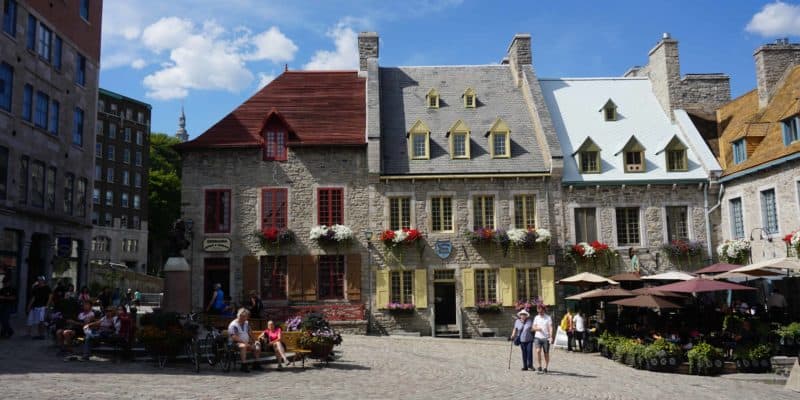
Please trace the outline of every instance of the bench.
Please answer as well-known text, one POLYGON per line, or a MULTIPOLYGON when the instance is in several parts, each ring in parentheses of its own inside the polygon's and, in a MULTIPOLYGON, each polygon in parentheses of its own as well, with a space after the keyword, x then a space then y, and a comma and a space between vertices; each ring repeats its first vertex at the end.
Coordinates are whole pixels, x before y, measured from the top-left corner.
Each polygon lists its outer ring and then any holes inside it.
MULTIPOLYGON (((282 342, 284 345, 286 358, 291 360, 292 362, 301 361, 301 365, 304 369, 306 356, 312 352, 307 349, 303 349, 299 344, 299 340, 304 333, 298 331, 282 332, 282 342)), ((252 352, 248 353, 245 364, 250 364, 258 362, 273 362, 278 360, 271 347, 262 348, 261 356, 257 358, 253 357, 252 352)), ((237 362, 241 362, 239 359, 239 349, 232 346, 229 349, 233 358, 237 362)), ((264 331, 260 330, 251 330, 250 333, 251 338, 256 338, 264 331)))

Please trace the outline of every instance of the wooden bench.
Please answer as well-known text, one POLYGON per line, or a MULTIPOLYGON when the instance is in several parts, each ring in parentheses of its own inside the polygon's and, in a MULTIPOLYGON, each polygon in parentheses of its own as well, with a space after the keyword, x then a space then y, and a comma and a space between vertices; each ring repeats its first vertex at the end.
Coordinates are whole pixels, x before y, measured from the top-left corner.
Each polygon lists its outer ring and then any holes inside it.
MULTIPOLYGON (((299 341, 304 332, 296 331, 290 331, 288 332, 282 332, 282 343, 284 344, 285 356, 293 362, 300 360, 303 368, 305 367, 305 360, 307 355, 312 352, 310 350, 301 348, 299 341)), ((277 357, 271 347, 262 348, 261 356, 257 359, 252 357, 252 353, 248 353, 248 358, 244 363, 267 362, 278 361, 277 357), (265 353, 272 354, 267 356, 265 353)), ((261 335, 262 330, 250 330, 250 337, 254 339, 261 335)), ((235 353, 238 358, 238 349, 230 349, 235 353)))

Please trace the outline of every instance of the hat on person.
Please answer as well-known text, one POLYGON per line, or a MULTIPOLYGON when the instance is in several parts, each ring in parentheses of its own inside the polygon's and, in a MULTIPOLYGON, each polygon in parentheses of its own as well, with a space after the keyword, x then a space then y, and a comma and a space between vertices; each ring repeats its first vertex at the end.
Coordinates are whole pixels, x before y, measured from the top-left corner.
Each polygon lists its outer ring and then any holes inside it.
POLYGON ((530 316, 530 314, 527 310, 523 309, 524 310, 520 310, 517 314, 517 316, 523 316, 521 315, 530 316))
POLYGON ((46 281, 46 278, 42 275, 41 275, 37 277, 37 280, 42 281, 46 281))

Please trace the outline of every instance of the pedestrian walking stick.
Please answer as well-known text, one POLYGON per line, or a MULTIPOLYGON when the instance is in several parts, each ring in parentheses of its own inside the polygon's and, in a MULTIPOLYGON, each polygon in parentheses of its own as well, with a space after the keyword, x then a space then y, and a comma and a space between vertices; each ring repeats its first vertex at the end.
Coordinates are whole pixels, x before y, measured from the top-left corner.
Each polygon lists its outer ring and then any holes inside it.
POLYGON ((513 352, 514 344, 513 340, 512 339, 508 360, 508 370, 510 370, 511 362, 511 357, 513 352))

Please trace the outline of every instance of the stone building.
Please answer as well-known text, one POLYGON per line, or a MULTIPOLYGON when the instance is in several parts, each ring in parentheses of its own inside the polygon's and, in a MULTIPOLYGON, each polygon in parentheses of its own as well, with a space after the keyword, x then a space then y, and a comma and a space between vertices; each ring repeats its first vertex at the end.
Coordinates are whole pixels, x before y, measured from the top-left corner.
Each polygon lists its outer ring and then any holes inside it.
POLYGON ((370 228, 374 235, 370 244, 376 295, 369 303, 377 328, 393 333, 404 332, 457 336, 509 335, 516 304, 539 299, 548 304, 556 304, 554 248, 559 234, 561 152, 532 64, 530 35, 515 35, 503 62, 496 65, 396 67, 379 66, 378 34, 368 32, 359 35, 360 73, 367 78, 367 117, 370 228), (535 228, 547 230, 553 238, 525 246, 509 244, 505 234, 533 232, 535 228), (424 237, 409 245, 406 240, 395 246, 389 237, 402 235, 405 228, 421 231, 424 237), (482 231, 495 237, 491 241, 470 240, 471 235, 482 231), (506 246, 497 243, 501 237, 506 246))
POLYGON ((5 0, 3 4, 2 32, 0 36, 0 263, 19 290, 18 311, 24 311, 31 284, 39 274, 53 281, 65 278, 76 284, 85 282, 89 246, 91 238, 91 208, 88 197, 91 192, 94 161, 94 118, 97 98, 102 14, 102 1, 50 2, 5 0))
POLYGON ((323 310, 332 320, 345 320, 341 329, 364 332, 366 327, 361 289, 368 252, 364 233, 369 227, 369 200, 365 132, 365 80, 355 72, 304 72, 286 71, 198 137, 175 146, 182 154, 182 218, 190 224, 191 248, 184 253, 192 266, 191 275, 192 307, 198 309, 208 305, 214 284, 219 283, 233 304, 241 304, 253 290, 265 301, 268 317, 279 320, 304 310, 323 310), (350 240, 337 243, 313 240, 310 235, 321 225, 336 226, 339 238, 347 238, 346 226, 352 233, 350 240), (295 240, 280 240, 293 234, 295 240))
POLYGON ((723 168, 723 174, 719 181, 722 188, 720 206, 721 232, 723 240, 742 239, 750 243, 751 251, 741 262, 753 262, 786 256, 788 248, 781 239, 786 235, 800 229, 800 100, 800 44, 779 40, 775 43, 761 46, 755 52, 757 88, 722 106, 717 112, 717 122, 719 126, 719 161, 723 168))
POLYGON ((651 51, 648 66, 634 68, 623 77, 611 78, 539 79, 564 155, 563 191, 564 211, 564 241, 568 257, 579 269, 602 273, 613 273, 630 268, 628 258, 631 249, 638 254, 645 272, 672 268, 693 269, 712 258, 708 203, 714 200, 711 182, 720 171, 720 167, 683 107, 712 108, 729 94, 727 75, 711 75, 707 79, 680 78, 677 42, 666 35, 651 51), (581 249, 594 242, 599 242, 595 249, 609 246, 605 253, 586 258, 581 249), (689 243, 694 250, 687 254, 667 250, 664 245, 689 243), (570 250, 579 242, 585 245, 570 250))
POLYGON ((91 220, 93 227, 90 260, 95 263, 111 263, 124 265, 133 271, 143 273, 147 272, 148 225, 147 220, 148 210, 149 154, 151 105, 101 88, 97 103, 94 179, 91 220))

